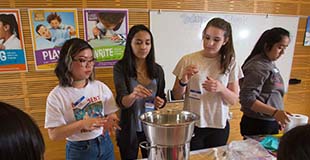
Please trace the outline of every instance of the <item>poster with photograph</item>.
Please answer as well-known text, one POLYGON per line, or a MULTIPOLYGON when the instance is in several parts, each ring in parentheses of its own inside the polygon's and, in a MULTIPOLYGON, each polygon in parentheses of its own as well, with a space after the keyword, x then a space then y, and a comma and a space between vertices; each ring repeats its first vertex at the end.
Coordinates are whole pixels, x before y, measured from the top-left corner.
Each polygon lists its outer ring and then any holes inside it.
POLYGON ((27 64, 24 45, 24 44, 21 21, 20 17, 20 13, 18 9, 0 9, 0 73, 13 72, 23 72, 27 71, 27 64))
POLYGON ((304 46, 310 46, 310 16, 308 16, 307 21, 305 35, 304 42, 304 46))
POLYGON ((29 9, 30 26, 31 30, 35 61, 36 65, 36 70, 51 70, 55 68, 58 58, 59 58, 60 50, 65 41, 72 38, 78 37, 79 34, 77 18, 77 9, 29 9))
POLYGON ((125 47, 127 32, 128 34, 128 10, 124 9, 83 9, 84 21, 84 26, 85 40, 89 42, 90 45, 94 48, 96 61, 95 67, 109 67, 113 66, 116 62, 122 58, 125 47))

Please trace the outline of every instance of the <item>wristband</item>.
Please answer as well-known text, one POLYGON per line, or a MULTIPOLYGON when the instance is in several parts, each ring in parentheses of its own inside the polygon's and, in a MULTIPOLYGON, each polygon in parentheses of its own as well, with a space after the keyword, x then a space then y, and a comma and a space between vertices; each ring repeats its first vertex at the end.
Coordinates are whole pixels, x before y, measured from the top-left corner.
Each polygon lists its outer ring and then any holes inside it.
POLYGON ((271 116, 272 117, 276 116, 275 115, 278 111, 278 109, 276 109, 271 116))
POLYGON ((180 82, 182 81, 180 80, 179 79, 179 84, 182 88, 183 87, 187 86, 187 83, 180 82))

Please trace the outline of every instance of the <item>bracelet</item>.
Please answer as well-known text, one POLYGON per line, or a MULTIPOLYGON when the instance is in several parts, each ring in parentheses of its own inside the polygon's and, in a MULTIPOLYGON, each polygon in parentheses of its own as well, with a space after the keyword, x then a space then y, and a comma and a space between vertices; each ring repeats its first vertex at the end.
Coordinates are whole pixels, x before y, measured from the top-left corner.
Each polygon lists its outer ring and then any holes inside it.
POLYGON ((276 116, 275 115, 278 111, 278 109, 276 109, 271 116, 272 117, 276 116))
POLYGON ((183 87, 187 86, 187 83, 180 82, 182 81, 180 80, 179 79, 179 84, 182 88, 183 87))

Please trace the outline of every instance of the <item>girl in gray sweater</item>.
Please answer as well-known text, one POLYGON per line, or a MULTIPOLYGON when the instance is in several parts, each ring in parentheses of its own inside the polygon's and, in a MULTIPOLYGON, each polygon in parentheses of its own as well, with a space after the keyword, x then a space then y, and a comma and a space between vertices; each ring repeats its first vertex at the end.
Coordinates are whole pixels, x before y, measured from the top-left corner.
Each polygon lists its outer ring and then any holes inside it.
POLYGON ((240 96, 241 110, 243 114, 240 125, 241 136, 249 135, 272 134, 277 134, 281 128, 283 128, 288 121, 289 123, 288 114, 284 109, 283 99, 284 91, 284 87, 283 80, 278 69, 274 62, 285 53, 284 52, 290 41, 289 32, 282 28, 272 28, 264 32, 259 39, 251 53, 242 66, 244 77, 240 83, 240 96))

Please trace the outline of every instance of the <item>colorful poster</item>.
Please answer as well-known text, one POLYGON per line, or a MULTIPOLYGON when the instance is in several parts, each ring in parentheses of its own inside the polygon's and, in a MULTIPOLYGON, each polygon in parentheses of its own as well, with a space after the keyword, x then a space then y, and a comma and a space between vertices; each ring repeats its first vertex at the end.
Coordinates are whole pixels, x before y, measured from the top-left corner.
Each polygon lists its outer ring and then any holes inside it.
POLYGON ((128 10, 124 9, 83 9, 84 21, 84 26, 85 40, 89 42, 90 45, 94 48, 96 61, 95 67, 108 67, 113 66, 116 62, 122 58, 125 47, 127 32, 128 34, 128 10))
POLYGON ((307 21, 305 35, 304 42, 304 46, 310 46, 310 16, 308 16, 307 21))
POLYGON ((20 17, 20 13, 18 9, 0 9, 0 73, 7 72, 22 72, 27 71, 27 68, 24 44, 22 29, 21 21, 20 17))
POLYGON ((60 50, 65 41, 72 38, 78 37, 79 34, 77 18, 77 9, 29 9, 30 25, 31 30, 35 61, 36 65, 36 70, 50 70, 54 69, 57 63, 58 57, 59 59, 60 50))

